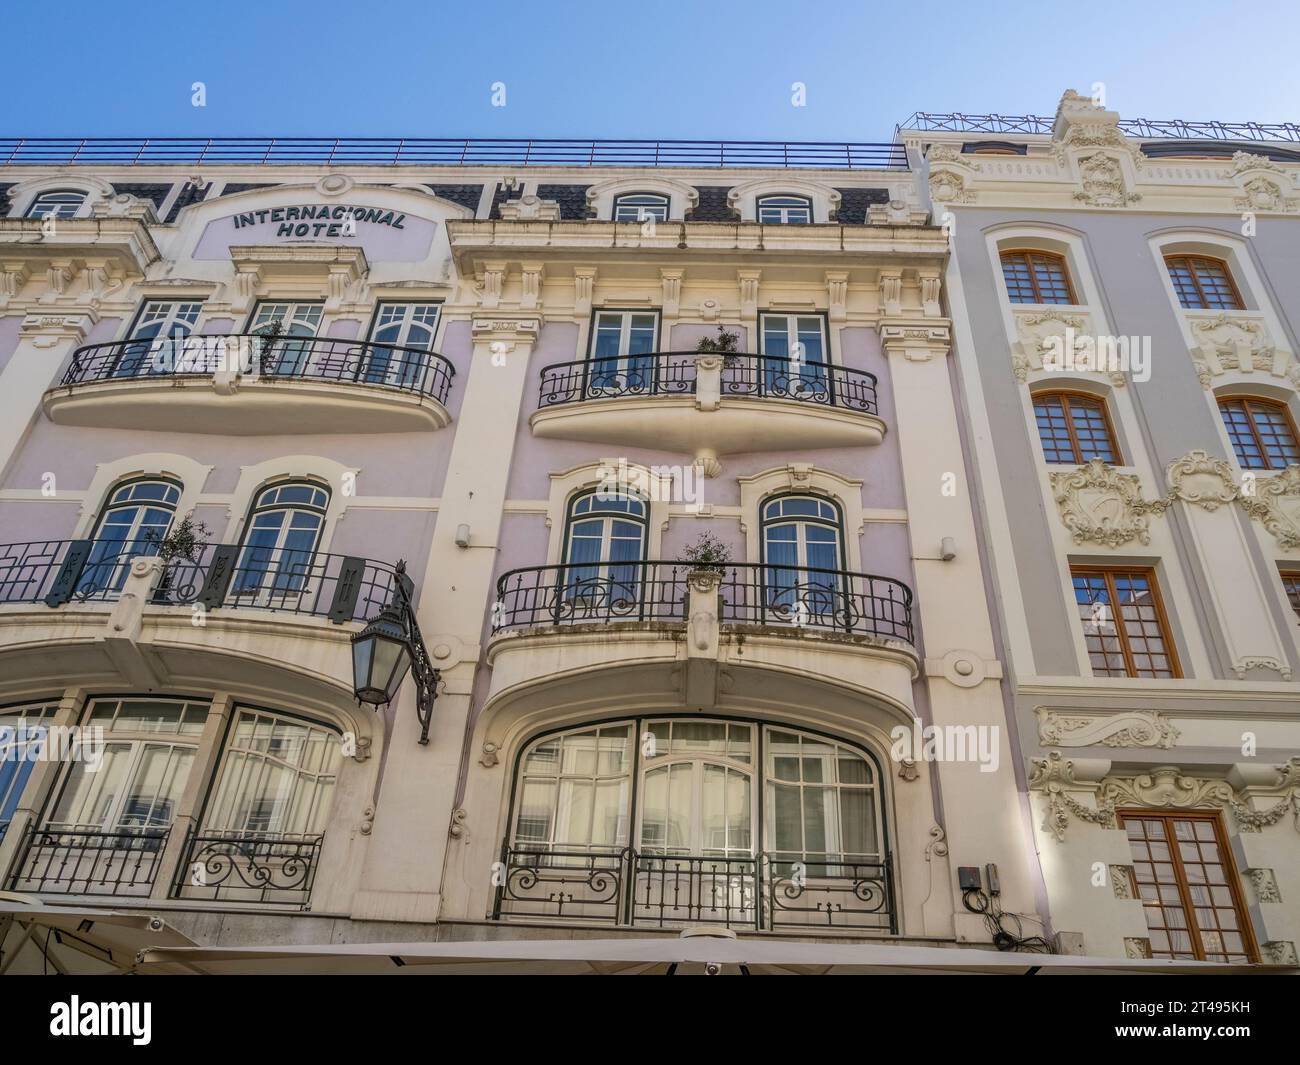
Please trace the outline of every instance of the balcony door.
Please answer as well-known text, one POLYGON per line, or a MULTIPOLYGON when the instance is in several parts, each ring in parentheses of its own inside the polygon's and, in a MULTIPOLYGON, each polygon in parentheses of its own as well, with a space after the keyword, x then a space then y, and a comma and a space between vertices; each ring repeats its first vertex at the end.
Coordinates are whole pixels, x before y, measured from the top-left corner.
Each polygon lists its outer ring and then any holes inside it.
POLYGON ((654 361, 651 357, 657 346, 659 318, 657 311, 630 311, 603 310, 595 312, 591 341, 589 392, 598 396, 602 394, 616 395, 652 393, 654 384, 654 361))
POLYGON ((427 361, 419 355, 432 351, 440 313, 440 303, 405 304, 387 303, 378 305, 370 339, 372 346, 366 353, 361 379, 367 383, 383 384, 407 388, 416 387, 422 382, 427 361))
POLYGON ((762 534, 764 569, 764 607, 774 620, 787 620, 802 624, 833 624, 837 612, 843 613, 845 584, 842 523, 837 506, 824 499, 805 496, 781 496, 764 503, 762 515, 762 534))
POLYGON ((825 331, 825 321, 821 315, 764 314, 760 315, 760 328, 763 388, 766 394, 796 398, 829 396, 829 359, 825 331))
POLYGON ((101 512, 93 536, 93 544, 78 585, 77 595, 88 596, 107 591, 120 591, 128 576, 131 562, 135 557, 156 555, 163 540, 169 532, 180 496, 180 486, 169 480, 139 479, 115 487, 101 512))
POLYGON ((144 303, 129 338, 111 372, 113 378, 125 378, 174 372, 185 367, 181 363, 182 345, 175 342, 190 336, 197 322, 202 306, 200 301, 181 301, 151 300, 144 303))
POLYGON ((278 609, 295 609, 303 597, 309 593, 318 574, 316 554, 324 524, 329 495, 324 487, 312 482, 285 482, 265 488, 258 494, 248 521, 231 591, 243 604, 278 609))
POLYGON ((260 349, 254 351, 254 360, 260 360, 260 370, 276 376, 299 376, 306 370, 313 348, 310 340, 319 334, 324 304, 317 302, 261 302, 256 307, 248 329, 249 333, 261 336, 273 332, 278 323, 280 329, 279 337, 264 355, 260 349))
POLYGON ((561 578, 562 590, 559 598, 565 613, 576 620, 637 615, 642 599, 642 563, 645 558, 647 527, 647 504, 640 497, 627 493, 594 491, 576 497, 570 506, 561 578))

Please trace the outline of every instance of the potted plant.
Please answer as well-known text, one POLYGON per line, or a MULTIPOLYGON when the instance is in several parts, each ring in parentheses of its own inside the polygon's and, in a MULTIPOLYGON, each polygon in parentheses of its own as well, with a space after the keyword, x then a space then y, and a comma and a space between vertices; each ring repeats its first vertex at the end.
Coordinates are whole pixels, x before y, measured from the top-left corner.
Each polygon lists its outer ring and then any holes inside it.
POLYGON ((723 365, 728 366, 734 366, 739 360, 739 353, 738 349, 739 337, 737 333, 727 331, 723 326, 719 325, 717 337, 703 336, 699 339, 695 350, 697 354, 719 354, 723 356, 723 365))
POLYGON ((268 325, 259 335, 259 347, 258 358, 260 375, 269 376, 273 370, 274 353, 277 343, 285 331, 282 321, 277 319, 268 325))
POLYGON ((155 556, 162 561, 162 572, 154 596, 154 602, 167 602, 173 576, 172 564, 178 559, 198 565, 200 552, 206 544, 206 538, 210 532, 204 523, 196 521, 191 510, 163 536, 152 530, 146 531, 143 538, 145 542, 156 546, 155 556))
POLYGON ((730 549, 722 540, 712 533, 703 532, 694 543, 685 547, 678 561, 688 566, 691 572, 712 573, 723 574, 726 565, 731 561, 730 549))

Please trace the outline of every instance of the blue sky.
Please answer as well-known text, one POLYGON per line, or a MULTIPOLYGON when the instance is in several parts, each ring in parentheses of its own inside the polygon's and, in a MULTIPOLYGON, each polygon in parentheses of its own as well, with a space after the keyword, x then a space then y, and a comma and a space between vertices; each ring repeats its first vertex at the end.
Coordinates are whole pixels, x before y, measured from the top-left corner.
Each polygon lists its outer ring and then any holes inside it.
POLYGON ((1079 2, 893 3, 705 0, 634 3, 546 0, 446 4, 438 0, 373 0, 361 5, 330 0, 231 0, 218 4, 59 0, 53 20, 48 4, 11 0, 3 16, 4 60, 0 67, 0 135, 346 135, 726 138, 782 140, 888 140, 897 122, 916 110, 1051 114, 1062 90, 1106 83, 1107 104, 1126 117, 1300 121, 1300 4, 1278 2, 1079 2), (191 84, 205 82, 206 107, 191 106, 191 84), (793 82, 807 85, 807 106, 791 106, 793 82), (506 107, 492 107, 492 84, 504 82, 506 107))

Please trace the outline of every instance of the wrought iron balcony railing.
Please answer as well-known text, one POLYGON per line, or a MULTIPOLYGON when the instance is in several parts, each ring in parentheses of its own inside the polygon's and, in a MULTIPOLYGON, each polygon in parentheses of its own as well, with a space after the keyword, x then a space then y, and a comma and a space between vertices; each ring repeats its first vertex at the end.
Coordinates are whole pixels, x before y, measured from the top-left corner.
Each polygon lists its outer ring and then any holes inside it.
MULTIPOLYGON (((613 359, 594 358, 546 366, 541 372, 539 406, 543 409, 569 403, 627 397, 694 395, 697 381, 696 352, 659 352, 613 359)), ((784 399, 877 414, 876 377, 868 371, 753 354, 730 354, 721 356, 720 389, 723 396, 784 399)))
MULTIPOLYGON (((1121 119, 1117 126, 1125 135, 1142 138, 1195 139, 1230 141, 1300 141, 1300 124, 1289 123, 1228 122, 1216 120, 1157 120, 1141 118, 1121 119)), ((916 112, 897 127, 898 131, 913 131, 1006 134, 1051 134, 1054 120, 1049 116, 916 112)))
MULTIPOLYGON (((162 606, 201 603, 207 610, 249 608, 325 617, 338 624, 376 617, 395 595, 397 578, 394 566, 358 557, 251 545, 201 544, 191 558, 175 558, 165 564, 150 602, 162 606)), ((110 602, 119 599, 134 559, 158 554, 157 541, 63 540, 0 545, 0 604, 39 603, 55 608, 71 602, 110 602)))
POLYGON ((200 831, 188 834, 184 856, 177 869, 172 897, 212 901, 269 903, 307 906, 318 865, 323 836, 200 831))
POLYGON ((446 404, 456 371, 450 362, 439 353, 366 341, 283 336, 272 339, 254 333, 120 341, 79 347, 60 383, 65 387, 95 382, 212 375, 223 370, 236 371, 268 381, 297 380, 387 388, 427 397, 446 404))
POLYGON ((120 829, 115 831, 76 829, 49 826, 29 828, 21 846, 21 856, 10 879, 9 890, 35 893, 147 897, 158 873, 169 829, 149 827, 120 829))
POLYGON ((840 855, 759 854, 755 856, 712 856, 669 854, 628 848, 619 850, 551 849, 507 844, 503 847, 492 914, 494 920, 524 919, 553 920, 582 924, 668 927, 705 923, 743 930, 870 930, 897 933, 892 856, 875 861, 840 855))
MULTIPOLYGON (((751 563, 727 563, 712 567, 720 571, 719 620, 724 624, 787 625, 859 635, 887 637, 914 643, 911 590, 902 582, 889 578, 846 571, 751 563)), ((686 622, 688 563, 662 561, 633 561, 528 567, 507 572, 499 579, 492 618, 493 631, 534 627, 617 622, 686 622)))

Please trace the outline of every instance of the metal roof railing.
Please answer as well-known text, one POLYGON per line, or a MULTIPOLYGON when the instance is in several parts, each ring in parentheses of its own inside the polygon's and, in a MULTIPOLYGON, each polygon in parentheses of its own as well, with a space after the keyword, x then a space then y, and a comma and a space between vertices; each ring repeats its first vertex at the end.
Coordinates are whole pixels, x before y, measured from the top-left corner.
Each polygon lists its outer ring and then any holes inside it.
POLYGON ((608 166, 722 168, 908 169, 905 149, 898 143, 676 140, 375 138, 251 137, 186 138, 182 137, 57 138, 49 137, 0 137, 0 165, 195 165, 199 164, 521 166, 594 167, 608 166))
MULTIPOLYGON (((1300 142, 1300 123, 1271 123, 1174 120, 1135 119, 1119 119, 1118 127, 1126 135, 1139 138, 1241 141, 1269 141, 1300 142)), ((901 124, 897 129, 931 132, 1006 134, 1051 134, 1054 119, 1045 116, 916 112, 901 124)))

